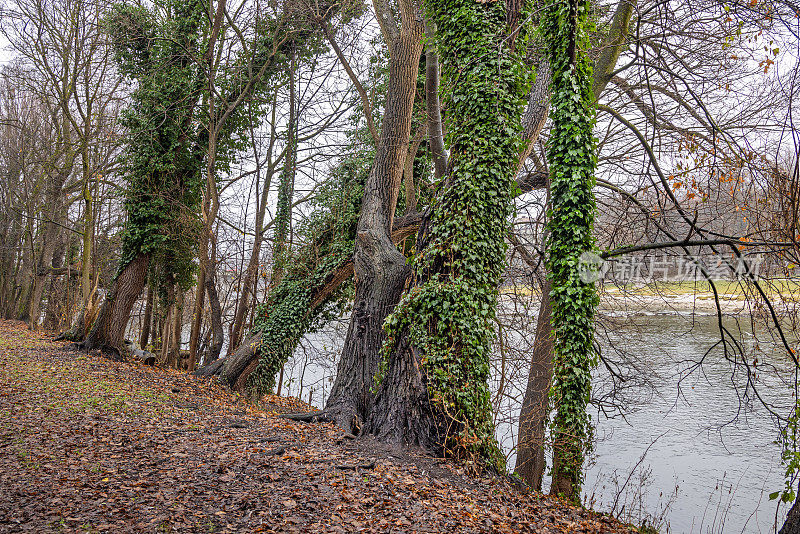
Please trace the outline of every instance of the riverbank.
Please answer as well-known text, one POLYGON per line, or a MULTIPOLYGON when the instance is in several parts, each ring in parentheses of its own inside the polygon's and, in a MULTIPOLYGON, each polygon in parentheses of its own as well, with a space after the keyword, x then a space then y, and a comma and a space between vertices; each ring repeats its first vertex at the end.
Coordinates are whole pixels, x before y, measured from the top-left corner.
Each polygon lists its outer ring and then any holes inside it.
MULTIPOLYGON (((693 313, 708 314, 717 312, 717 303, 725 314, 736 314, 749 310, 752 304, 755 308, 763 308, 762 301, 754 286, 730 280, 718 280, 713 283, 717 293, 716 298, 710 284, 704 281, 686 282, 633 283, 622 285, 606 282, 598 287, 601 310, 608 313, 638 314, 673 313, 693 313)), ((800 302, 800 281, 781 279, 779 280, 762 281, 762 288, 773 306, 780 310, 800 302)), ((507 296, 513 294, 528 296, 539 294, 539 288, 528 286, 506 286, 501 289, 501 295, 507 296)))
POLYGON ((216 385, 179 372, 114 362, 99 355, 74 352, 67 344, 52 342, 49 335, 29 333, 21 322, 0 322, 0 530, 6 532, 437 532, 625 533, 633 531, 614 519, 543 496, 519 491, 503 479, 470 477, 455 465, 405 449, 393 449, 368 439, 347 440, 335 426, 327 424, 306 425, 281 418, 279 413, 309 409, 299 401, 271 396, 259 410, 216 385))

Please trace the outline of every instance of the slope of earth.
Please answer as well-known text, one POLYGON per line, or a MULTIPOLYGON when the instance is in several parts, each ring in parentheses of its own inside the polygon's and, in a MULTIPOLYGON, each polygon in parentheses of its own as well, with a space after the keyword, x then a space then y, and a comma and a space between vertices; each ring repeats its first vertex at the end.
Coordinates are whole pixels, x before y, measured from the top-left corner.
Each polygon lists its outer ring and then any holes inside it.
POLYGON ((630 532, 629 528, 612 519, 541 496, 519 492, 502 480, 466 477, 456 466, 406 450, 391 449, 366 439, 346 440, 335 426, 324 424, 307 425, 280 418, 278 412, 307 408, 290 400, 271 396, 259 410, 212 383, 195 379, 182 373, 114 362, 99 355, 79 353, 43 334, 29 333, 22 323, 0 322, 0 532, 309 532, 466 532, 550 533, 573 532, 630 532))

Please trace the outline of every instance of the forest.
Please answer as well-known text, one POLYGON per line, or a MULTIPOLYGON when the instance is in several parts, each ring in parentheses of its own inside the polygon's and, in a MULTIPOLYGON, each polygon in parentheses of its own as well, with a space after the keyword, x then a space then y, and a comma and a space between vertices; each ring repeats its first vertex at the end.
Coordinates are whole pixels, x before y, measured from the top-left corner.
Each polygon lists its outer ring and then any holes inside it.
POLYGON ((529 491, 602 511, 649 532, 800 532, 800 359, 800 132, 796 116, 800 86, 800 5, 791 0, 371 0, 5 0, 0 15, 0 318, 24 322, 31 335, 64 342, 74 360, 88 354, 220 386, 254 408, 291 396, 306 407, 280 416, 305 428, 336 428, 349 440, 401 447, 445 460, 471 477, 501 477, 529 491), (711 522, 701 505, 684 507, 683 499, 718 500, 711 522))

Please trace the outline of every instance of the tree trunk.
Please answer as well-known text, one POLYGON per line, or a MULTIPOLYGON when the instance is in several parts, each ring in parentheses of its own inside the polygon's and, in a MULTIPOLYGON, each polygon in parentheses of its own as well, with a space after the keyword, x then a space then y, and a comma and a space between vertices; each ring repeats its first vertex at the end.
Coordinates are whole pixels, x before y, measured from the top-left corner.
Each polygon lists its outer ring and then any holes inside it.
MULTIPOLYGON (((59 331, 62 325, 64 315, 66 308, 64 300, 70 285, 70 273, 68 269, 66 274, 59 276, 52 276, 50 282, 50 286, 48 289, 48 304, 45 312, 44 329, 50 331, 59 331)), ((52 267, 59 270, 63 265, 68 244, 67 239, 62 232, 54 251, 52 261, 52 267)))
POLYGON ((147 290, 146 304, 142 324, 142 328, 140 333, 139 346, 145 351, 148 344, 152 319, 154 292, 152 286, 148 285, 147 290))
POLYGON ((36 259, 33 252, 35 247, 33 232, 32 221, 33 213, 29 208, 26 218, 25 228, 23 232, 18 263, 15 280, 16 284, 13 302, 13 317, 24 322, 28 322, 30 317, 28 304, 29 302, 28 298, 32 287, 35 274, 36 259))
POLYGON ((419 446, 437 456, 444 456, 442 444, 447 430, 444 426, 437 424, 440 420, 434 416, 428 399, 426 375, 420 371, 422 354, 410 345, 405 337, 401 342, 401 347, 393 352, 388 366, 391 371, 385 378, 375 403, 377 407, 367 424, 366 430, 385 441, 419 446))
POLYGON ((383 323, 398 302, 409 272, 405 257, 393 243, 391 233, 393 218, 408 149, 419 62, 423 47, 421 20, 404 17, 401 32, 397 38, 389 42, 390 53, 388 90, 380 140, 371 171, 367 179, 358 223, 354 256, 355 300, 345 343, 337 370, 337 375, 325 408, 325 413, 345 430, 356 432, 370 413, 374 402, 374 395, 371 391, 380 362, 381 348, 385 339, 383 323))
POLYGON ((200 248, 199 257, 200 266, 198 271, 195 295, 194 309, 192 317, 192 326, 190 336, 189 359, 189 372, 194 370, 197 357, 197 351, 205 306, 204 300, 206 291, 207 267, 208 262, 207 255, 208 241, 210 238, 209 232, 204 231, 200 248))
POLYGON ((45 216, 46 220, 42 236, 42 242, 40 254, 35 269, 32 287, 29 296, 29 302, 27 307, 29 327, 33 331, 39 327, 41 306, 44 290, 50 277, 50 269, 53 264, 53 259, 59 239, 62 228, 59 221, 63 219, 62 214, 63 199, 61 191, 63 182, 67 179, 65 175, 62 180, 59 174, 59 177, 51 177, 56 183, 52 185, 51 190, 48 195, 48 206, 53 210, 45 216))
POLYGON ((407 335, 403 335, 396 348, 391 352, 387 366, 387 370, 374 401, 374 408, 371 412, 365 426, 365 431, 375 435, 380 439, 387 442, 418 446, 440 457, 444 456, 443 444, 447 429, 440 425, 429 402, 426 374, 422 370, 422 353, 411 345, 407 335))
POLYGON ((427 3, 428 13, 436 22, 441 65, 448 77, 446 106, 451 147, 448 173, 441 192, 432 205, 429 222, 418 238, 413 284, 387 326, 393 346, 367 430, 385 439, 402 444, 418 444, 433 453, 469 461, 473 468, 489 467, 500 470, 504 461, 494 437, 488 381, 492 326, 497 299, 497 289, 505 259, 505 229, 511 214, 513 177, 519 150, 515 129, 521 134, 520 116, 524 87, 521 58, 496 47, 507 28, 503 3, 435 2, 427 3))
MULTIPOLYGON (((204 377, 217 376, 222 383, 235 390, 243 389, 251 372, 255 369, 258 359, 258 348, 263 340, 260 332, 253 332, 233 353, 222 359, 211 362, 195 371, 194 375, 204 377)), ((353 274, 352 262, 347 261, 331 271, 322 285, 314 288, 311 299, 306 314, 314 314, 321 304, 353 274)), ((292 340, 294 345, 288 347, 288 351, 293 351, 300 339, 292 340)), ((213 325, 213 303, 212 305, 212 329, 213 325)))
POLYGON ((542 20, 543 33, 553 73, 552 123, 548 151, 551 201, 547 229, 549 233, 546 263, 551 284, 552 318, 554 345, 554 365, 553 396, 555 413, 552 426, 553 444, 553 479, 550 492, 576 502, 580 499, 584 456, 587 448, 591 423, 586 410, 591 388, 591 371, 594 360, 594 316, 598 300, 595 285, 582 280, 576 269, 581 253, 592 250, 594 245, 593 226, 596 208, 593 192, 596 158, 592 133, 595 112, 589 59, 584 51, 587 39, 589 2, 585 0, 559 0, 547 4, 542 20), (561 15, 564 8, 569 10, 568 18, 561 15))
POLYGON ((800 534, 800 490, 798 490, 797 498, 788 513, 785 521, 778 534, 800 534))
POLYGON ((546 279, 542 284, 542 294, 536 329, 536 335, 527 385, 519 418, 519 430, 517 446, 517 457, 515 471, 527 484, 540 492, 544 473, 546 467, 545 456, 545 433, 549 404, 549 391, 553 373, 550 301, 550 282, 546 279))
MULTIPOLYGON (((426 60, 425 91, 427 119, 427 128, 429 139, 429 146, 434 166, 434 176, 437 181, 447 174, 447 160, 448 156, 444 144, 444 139, 439 92, 439 64, 438 55, 434 39, 428 39, 425 52, 426 60)), ((425 33, 431 36, 435 35, 434 25, 426 20, 425 25, 425 33)))
POLYGON ((257 350, 261 343, 261 332, 255 332, 243 341, 234 353, 224 358, 213 361, 195 370, 193 375, 203 377, 209 377, 216 376, 221 383, 233 389, 245 373, 245 372, 253 363, 257 362, 257 350))
POLYGON ((238 348, 244 328, 245 318, 249 309, 249 299, 252 291, 254 295, 253 286, 257 279, 257 274, 263 237, 263 223, 267 202, 267 197, 271 181, 269 177, 263 187, 259 208, 256 215, 255 238, 251 255, 242 285, 240 298, 236 308, 234 319, 230 332, 229 346, 226 354, 231 355, 238 348))
POLYGON ((183 366, 181 350, 182 330, 183 309, 184 293, 182 289, 176 285, 175 293, 176 291, 175 305, 173 315, 173 321, 171 343, 170 351, 174 360, 174 368, 181 369, 183 366))
POLYGON ((97 279, 94 286, 90 292, 88 299, 84 302, 80 311, 75 317, 73 322, 69 330, 61 333, 56 338, 56 340, 65 340, 77 342, 81 342, 85 339, 97 316, 98 308, 97 279))
POLYGON ((409 271, 405 263, 405 257, 392 245, 395 253, 374 242, 368 242, 376 236, 358 235, 356 248, 361 248, 361 254, 356 256, 356 296, 344 348, 337 369, 337 375, 325 408, 329 417, 345 430, 353 432, 361 427, 361 422, 367 418, 372 409, 374 396, 371 391, 379 368, 381 351, 385 338, 382 327, 385 320, 400 299, 409 271))
POLYGON ((224 341, 224 333, 222 319, 222 311, 220 302, 215 283, 215 277, 213 273, 206 279, 206 290, 208 295, 211 314, 211 321, 212 343, 210 347, 204 363, 212 362, 217 360, 221 352, 224 341))
POLYGON ((87 142, 89 134, 85 133, 83 138, 84 142, 82 154, 82 161, 84 177, 84 181, 82 195, 84 202, 84 213, 81 262, 82 263, 81 286, 81 302, 86 302, 91 291, 92 251, 92 247, 94 228, 94 223, 93 200, 90 185, 90 178, 87 142))
POLYGON ((86 338, 80 346, 84 349, 109 349, 115 351, 120 358, 124 358, 124 346, 123 339, 133 305, 139 297, 147 280, 147 270, 150 256, 142 254, 138 256, 125 266, 116 278, 108 295, 101 307, 98 316, 86 338))
MULTIPOLYGON (((261 342, 261 333, 254 333, 231 354, 226 355, 225 359, 209 362, 194 372, 195 376, 218 376, 222 382, 235 389, 238 384, 244 385, 249 374, 255 367, 254 363, 257 359, 257 348, 261 342)), ((344 283, 353 276, 353 262, 348 260, 331 270, 319 286, 313 288, 312 296, 307 313, 314 314, 321 305, 344 283)), ((416 233, 422 219, 422 214, 418 212, 395 219, 391 239, 396 243, 403 240, 416 233)), ((209 297, 212 301, 212 331, 214 326, 213 298, 209 297)), ((265 313, 272 313, 272 309, 268 309, 265 313)), ((371 383, 367 383, 365 387, 369 388, 371 383)))
POLYGON ((160 361, 166 367, 175 367, 173 360, 172 343, 172 339, 173 315, 175 311, 175 301, 174 284, 169 279, 166 283, 167 289, 166 303, 165 304, 161 331, 161 338, 160 361))
MULTIPOLYGON (((213 340, 208 353, 205 357, 205 363, 213 362, 218 359, 223 345, 224 339, 222 320, 222 311, 220 302, 215 283, 216 279, 216 243, 214 238, 211 242, 212 246, 210 256, 209 269, 206 279, 206 285, 205 289, 208 295, 211 315, 211 328, 213 340)), ((188 371, 195 370, 193 366, 188 371)))

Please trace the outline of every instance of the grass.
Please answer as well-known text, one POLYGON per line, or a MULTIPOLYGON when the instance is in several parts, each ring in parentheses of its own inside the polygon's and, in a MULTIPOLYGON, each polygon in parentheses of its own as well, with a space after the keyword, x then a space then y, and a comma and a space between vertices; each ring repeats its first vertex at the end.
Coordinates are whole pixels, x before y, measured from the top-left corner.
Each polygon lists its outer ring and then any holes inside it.
MULTIPOLYGON (((170 397, 166 393, 142 388, 116 380, 105 379, 94 373, 87 373, 87 358, 80 356, 73 362, 64 362, 57 367, 24 358, 24 350, 7 351, 5 361, 0 362, 0 381, 11 387, 17 387, 48 400, 47 407, 56 412, 65 411, 75 413, 101 412, 121 416, 136 414, 158 418, 169 410, 170 397)), ((28 349, 17 345, 17 349, 28 349)))

